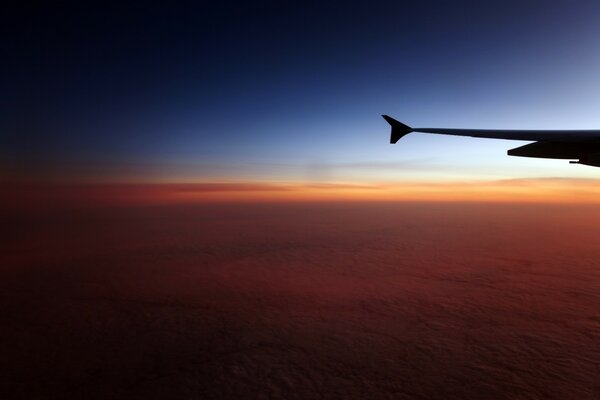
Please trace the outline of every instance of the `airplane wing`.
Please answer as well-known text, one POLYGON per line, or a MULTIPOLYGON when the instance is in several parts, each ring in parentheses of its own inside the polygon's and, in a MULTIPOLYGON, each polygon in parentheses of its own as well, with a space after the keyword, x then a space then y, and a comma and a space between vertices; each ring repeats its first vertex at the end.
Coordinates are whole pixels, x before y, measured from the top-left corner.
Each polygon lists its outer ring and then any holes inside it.
POLYGON ((571 163, 576 163, 600 167, 600 130, 505 130, 471 129, 420 128, 412 128, 386 115, 382 116, 391 126, 390 144, 394 144, 404 136, 412 132, 416 132, 497 139, 532 141, 535 142, 508 151, 508 155, 525 157, 571 159, 571 163))

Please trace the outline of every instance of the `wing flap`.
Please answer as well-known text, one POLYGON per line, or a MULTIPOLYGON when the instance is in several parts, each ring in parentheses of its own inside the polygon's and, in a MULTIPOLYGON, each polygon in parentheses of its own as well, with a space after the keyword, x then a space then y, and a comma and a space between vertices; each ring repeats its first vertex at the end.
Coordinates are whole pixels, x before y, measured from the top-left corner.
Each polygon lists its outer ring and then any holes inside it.
POLYGON ((513 156, 541 158, 566 159, 580 159, 592 154, 600 152, 600 144, 591 143, 569 142, 535 142, 514 149, 508 150, 507 154, 513 156))

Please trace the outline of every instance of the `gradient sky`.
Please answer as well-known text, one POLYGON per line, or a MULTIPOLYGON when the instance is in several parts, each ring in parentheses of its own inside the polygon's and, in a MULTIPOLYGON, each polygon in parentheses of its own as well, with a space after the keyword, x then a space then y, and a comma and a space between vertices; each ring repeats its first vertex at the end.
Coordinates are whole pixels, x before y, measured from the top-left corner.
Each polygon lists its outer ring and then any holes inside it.
POLYGON ((600 3, 594 1, 410 2, 280 2, 166 2, 162 5, 89 6, 86 2, 49 4, 42 8, 13 5, 3 10, 3 65, 0 116, 0 158, 4 175, 22 171, 41 177, 57 175, 66 179, 145 182, 198 182, 231 181, 380 183, 433 181, 438 182, 546 178, 596 178, 600 170, 561 161, 506 157, 506 150, 524 143, 414 134, 393 146, 389 145, 389 128, 379 114, 387 113, 410 125, 433 127, 553 129, 600 129, 600 3))

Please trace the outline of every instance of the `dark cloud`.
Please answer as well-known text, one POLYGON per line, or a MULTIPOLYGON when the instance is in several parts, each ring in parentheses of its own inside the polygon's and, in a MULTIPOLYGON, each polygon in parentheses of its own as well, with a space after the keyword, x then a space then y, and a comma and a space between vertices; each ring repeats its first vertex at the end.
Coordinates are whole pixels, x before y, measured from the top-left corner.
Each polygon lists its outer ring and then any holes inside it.
POLYGON ((251 397, 378 399, 390 398, 467 399, 543 398, 548 399, 594 399, 598 393, 600 322, 598 224, 589 220, 600 211, 598 205, 588 207, 461 203, 314 203, 145 206, 142 202, 118 208, 91 207, 84 212, 52 210, 3 219, 3 242, 10 245, 0 253, 1 333, 2 398, 183 398, 190 397, 232 399, 251 397))

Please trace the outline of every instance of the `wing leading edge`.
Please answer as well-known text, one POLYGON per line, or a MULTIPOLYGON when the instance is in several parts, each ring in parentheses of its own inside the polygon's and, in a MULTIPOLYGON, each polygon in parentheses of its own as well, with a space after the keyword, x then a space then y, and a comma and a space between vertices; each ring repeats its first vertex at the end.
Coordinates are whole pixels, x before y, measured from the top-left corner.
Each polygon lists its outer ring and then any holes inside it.
POLYGON ((535 142, 508 151, 508 155, 525 157, 571 159, 577 163, 600 167, 600 130, 505 130, 471 129, 421 128, 412 128, 386 115, 382 116, 391 126, 390 144, 394 144, 404 136, 412 132, 439 134, 483 138, 514 140, 531 141, 535 142))

